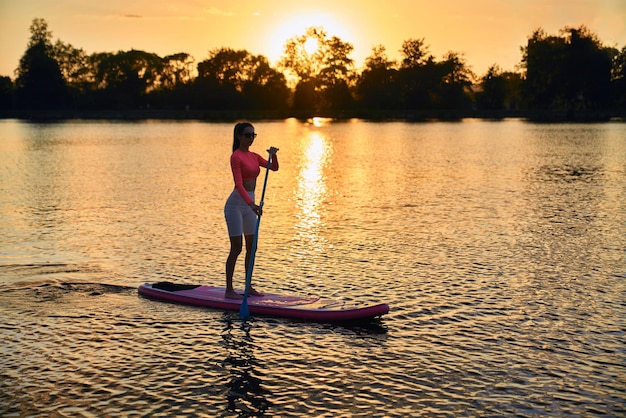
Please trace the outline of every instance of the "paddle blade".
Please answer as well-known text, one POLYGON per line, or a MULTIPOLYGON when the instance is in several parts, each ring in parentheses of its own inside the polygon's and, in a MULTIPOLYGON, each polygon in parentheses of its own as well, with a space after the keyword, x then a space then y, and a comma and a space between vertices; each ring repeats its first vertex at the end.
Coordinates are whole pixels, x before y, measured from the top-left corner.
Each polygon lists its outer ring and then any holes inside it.
POLYGON ((247 295, 244 295, 244 299, 243 299, 241 304, 239 313, 240 319, 244 320, 249 319, 250 315, 248 304, 247 295))

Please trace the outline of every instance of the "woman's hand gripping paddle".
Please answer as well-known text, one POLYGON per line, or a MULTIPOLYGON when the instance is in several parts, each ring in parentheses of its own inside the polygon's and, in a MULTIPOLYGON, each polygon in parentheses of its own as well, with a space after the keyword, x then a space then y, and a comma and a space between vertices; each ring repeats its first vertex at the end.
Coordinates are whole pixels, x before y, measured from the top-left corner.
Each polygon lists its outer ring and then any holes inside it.
MULTIPOLYGON (((250 315, 248 303, 248 299, 251 286, 252 275, 254 264, 258 238, 261 214, 257 218, 256 229, 251 250, 249 265, 246 276, 245 290, 242 302, 240 306, 240 310, 239 315, 241 319, 248 319, 250 315)), ((263 188, 260 203, 259 205, 262 211, 264 203, 264 199, 272 157, 272 153, 270 151, 268 158, 263 188)))

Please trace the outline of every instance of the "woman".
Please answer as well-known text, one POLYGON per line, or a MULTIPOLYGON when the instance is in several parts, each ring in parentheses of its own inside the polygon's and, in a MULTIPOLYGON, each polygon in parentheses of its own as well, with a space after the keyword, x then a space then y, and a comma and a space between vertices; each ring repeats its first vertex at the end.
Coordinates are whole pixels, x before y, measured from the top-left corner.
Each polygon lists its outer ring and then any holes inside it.
MULTIPOLYGON (((235 187, 225 204, 224 212, 230 240, 230 251, 226 263, 226 285, 225 298, 242 299, 242 295, 236 292, 233 287, 233 276, 237 259, 242 250, 242 235, 244 236, 246 245, 245 268, 247 275, 256 226, 257 216, 262 216, 262 208, 254 202, 254 192, 257 178, 260 173, 260 167, 266 167, 268 161, 259 155, 249 150, 257 135, 252 124, 245 122, 234 125, 234 131, 233 152, 230 161, 235 187)), ((279 166, 276 154, 278 149, 270 146, 269 152, 271 163, 270 167, 271 171, 277 171, 279 166)), ((261 296, 262 294, 251 287, 249 291, 249 295, 261 296)))

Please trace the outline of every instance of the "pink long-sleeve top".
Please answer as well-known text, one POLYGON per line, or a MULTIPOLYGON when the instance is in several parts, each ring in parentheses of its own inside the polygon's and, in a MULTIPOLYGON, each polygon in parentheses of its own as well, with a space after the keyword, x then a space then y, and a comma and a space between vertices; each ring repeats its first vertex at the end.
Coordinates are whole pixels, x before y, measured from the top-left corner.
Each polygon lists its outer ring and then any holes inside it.
MULTIPOLYGON (((246 152, 237 149, 231 154, 230 162, 236 190, 248 205, 253 202, 252 198, 250 197, 243 184, 244 180, 255 179, 260 174, 260 167, 267 167, 267 160, 262 157, 258 154, 250 151, 246 152)), ((273 160, 271 165, 272 170, 275 170, 276 160, 273 160)))

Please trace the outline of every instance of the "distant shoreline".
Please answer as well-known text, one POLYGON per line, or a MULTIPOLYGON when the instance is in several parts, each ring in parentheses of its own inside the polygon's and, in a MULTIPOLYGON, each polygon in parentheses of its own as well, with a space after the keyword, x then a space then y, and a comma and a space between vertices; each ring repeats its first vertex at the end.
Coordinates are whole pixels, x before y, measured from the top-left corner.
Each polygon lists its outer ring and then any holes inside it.
POLYGON ((13 119, 37 121, 92 120, 124 120, 128 121, 151 120, 193 120, 219 122, 228 122, 238 120, 282 120, 292 118, 306 120, 315 117, 323 117, 341 120, 358 119, 377 121, 451 121, 472 118, 489 120, 518 119, 541 122, 606 122, 611 121, 626 122, 626 109, 570 112, 562 111, 492 110, 391 110, 387 111, 367 110, 332 111, 323 112, 305 111, 220 110, 171 110, 149 109, 115 110, 65 110, 20 110, 0 111, 0 119, 13 119))

